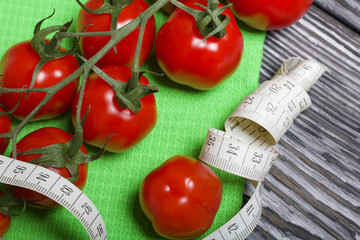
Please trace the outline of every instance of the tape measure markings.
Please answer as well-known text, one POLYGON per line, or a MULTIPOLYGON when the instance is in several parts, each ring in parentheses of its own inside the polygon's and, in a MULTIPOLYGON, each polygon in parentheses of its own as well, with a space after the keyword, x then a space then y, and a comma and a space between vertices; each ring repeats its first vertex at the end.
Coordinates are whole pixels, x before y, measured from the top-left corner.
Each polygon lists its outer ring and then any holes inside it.
POLYGON ((223 239, 221 240, 235 239, 241 237, 241 239, 245 239, 252 231, 256 226, 261 216, 262 207, 261 202, 261 196, 260 191, 261 187, 261 183, 259 183, 254 192, 253 195, 245 206, 232 218, 220 228, 214 232, 203 239, 204 240, 208 240, 223 239), (242 222, 245 224, 240 224, 242 222))
POLYGON ((226 132, 213 129, 209 129, 199 157, 203 162, 227 172, 252 180, 258 181, 255 191, 243 208, 228 222, 203 240, 228 239, 244 239, 253 231, 260 219, 262 210, 260 189, 262 183, 278 155, 275 145, 285 133, 299 114, 311 106, 311 100, 307 92, 325 70, 319 64, 312 61, 291 58, 286 60, 272 79, 261 84, 259 88, 245 98, 242 102, 225 121, 225 128, 226 132))
POLYGON ((30 189, 38 192, 50 198, 66 208, 79 220, 92 240, 102 239, 107 239, 107 235, 104 222, 95 206, 86 195, 71 182, 52 171, 41 166, 17 160, 0 155, 0 171, 2 171, 0 181, 4 183, 30 189))
POLYGON ((208 134, 205 141, 199 158, 209 164, 220 169, 230 172, 239 176, 260 181, 263 181, 268 171, 271 167, 273 161, 268 161, 275 159, 278 153, 272 149, 267 151, 248 145, 242 143, 235 137, 230 138, 231 135, 219 130, 209 129, 208 134), (250 159, 250 162, 245 160, 250 159))

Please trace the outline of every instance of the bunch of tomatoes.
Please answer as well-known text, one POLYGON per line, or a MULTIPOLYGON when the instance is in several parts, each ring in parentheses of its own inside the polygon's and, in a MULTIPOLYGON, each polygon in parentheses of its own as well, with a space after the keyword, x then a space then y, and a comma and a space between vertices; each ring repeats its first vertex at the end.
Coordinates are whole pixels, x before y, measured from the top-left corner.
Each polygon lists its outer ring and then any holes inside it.
MULTIPOLYGON (((36 38, 16 44, 7 50, 0 63, 0 89, 8 89, 0 92, 0 154, 4 153, 11 139, 16 140, 17 133, 30 121, 56 118, 71 109, 72 120, 76 130, 80 129, 80 136, 55 127, 41 128, 30 133, 14 144, 12 156, 20 160, 40 164, 73 181, 76 186, 82 189, 86 183, 89 158, 84 143, 112 152, 123 152, 135 146, 147 136, 155 126, 157 119, 157 111, 153 87, 138 68, 147 61, 154 47, 157 61, 163 72, 173 81, 200 90, 209 90, 216 87, 232 75, 239 66, 244 48, 242 35, 234 16, 253 27, 262 30, 280 29, 289 26, 301 18, 312 4, 312 0, 271 1, 257 0, 228 0, 229 6, 213 1, 199 0, 173 1, 157 0, 158 4, 171 14, 156 34, 156 25, 153 15, 133 29, 107 52, 99 54, 112 38, 107 32, 113 32, 135 21, 138 17, 157 4, 149 5, 143 0, 134 0, 123 5, 125 1, 88 0, 82 7, 78 15, 76 28, 79 33, 78 43, 84 60, 77 60, 73 53, 59 46, 54 38, 46 39, 46 34, 40 29, 42 21, 34 28, 39 33, 36 38), (80 81, 80 61, 85 61, 94 70, 88 77, 80 81), (52 151, 60 148, 66 163, 54 163, 52 151), (108 3, 113 8, 123 8, 118 16, 105 11, 95 11, 108 7, 108 3), (15 132, 9 115, 21 121, 15 132), (76 166, 68 167, 68 161, 78 160, 76 166), (40 109, 39 103, 48 98, 40 109), (96 32, 104 33, 97 35, 90 35, 96 32), (91 63, 91 59, 96 59, 95 63, 91 63)), ((152 222, 155 230, 164 237, 180 239, 196 237, 204 233, 209 229, 218 210, 222 199, 222 182, 212 169, 196 159, 181 155, 176 155, 151 172, 143 181, 140 188, 140 205, 146 215, 152 222)), ((58 206, 56 202, 36 192, 25 189, 17 189, 14 193, 15 198, 24 198, 38 208, 52 208, 58 206)), ((10 227, 11 217, 0 213, 0 236, 4 235, 10 227)), ((59 31, 69 27, 65 24, 59 31)))

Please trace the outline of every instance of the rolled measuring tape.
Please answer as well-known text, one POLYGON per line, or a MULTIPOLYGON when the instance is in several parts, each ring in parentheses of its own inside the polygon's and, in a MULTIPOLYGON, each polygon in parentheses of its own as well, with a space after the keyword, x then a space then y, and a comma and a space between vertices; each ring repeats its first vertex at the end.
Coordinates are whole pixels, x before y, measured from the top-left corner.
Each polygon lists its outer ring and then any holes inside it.
MULTIPOLYGON (((225 131, 209 129, 199 159, 206 163, 222 170, 245 178, 253 182, 256 188, 250 199, 238 213, 224 225, 204 239, 209 240, 245 239, 254 229, 260 220, 262 208, 261 185, 279 153, 275 148, 276 144, 291 125, 296 117, 303 111, 311 106, 311 101, 307 93, 311 87, 325 71, 317 62, 295 58, 290 58, 284 62, 279 70, 271 80, 265 82, 255 91, 251 95, 247 96, 239 106, 225 121, 225 131)), ((70 211, 81 223, 92 240, 103 240, 107 239, 105 224, 98 210, 88 197, 72 183, 54 172, 43 167, 14 159, 0 155, 0 182, 20 187, 27 188, 40 193, 55 201, 70 211)))
POLYGON ((199 159, 208 164, 219 169, 250 180, 256 188, 250 199, 234 217, 216 231, 203 239, 210 240, 245 239, 255 228, 260 220, 262 209, 261 185, 279 153, 275 148, 276 144, 290 127, 296 117, 311 106, 311 100, 307 93, 311 87, 325 71, 321 65, 314 61, 297 58, 288 58, 270 81, 263 82, 258 89, 244 99, 241 103, 225 121, 225 131, 209 129, 200 154, 199 159))
POLYGON ((103 240, 107 239, 107 234, 104 222, 99 212, 95 206, 85 194, 71 182, 54 172, 46 168, 0 155, 0 182, 33 190, 42 194, 55 201, 67 209, 81 222, 88 234, 91 240, 103 240))

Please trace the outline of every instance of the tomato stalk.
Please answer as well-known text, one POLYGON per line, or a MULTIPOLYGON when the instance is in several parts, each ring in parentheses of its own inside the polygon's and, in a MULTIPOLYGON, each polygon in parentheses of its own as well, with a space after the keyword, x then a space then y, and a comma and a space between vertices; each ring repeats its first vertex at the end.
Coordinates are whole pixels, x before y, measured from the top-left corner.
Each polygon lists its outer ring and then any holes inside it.
POLYGON ((230 19, 225 15, 221 13, 231 5, 222 6, 218 8, 219 0, 209 0, 207 6, 205 6, 198 4, 200 6, 204 9, 204 11, 198 10, 193 9, 176 0, 170 0, 171 3, 193 16, 196 22, 196 26, 198 27, 200 32, 204 37, 203 42, 209 37, 214 36, 218 38, 225 36, 226 32, 225 27, 230 23, 230 19))
MULTIPOLYGON (((9 185, 6 185, 5 190, 2 191, 3 194, 0 195, 0 212, 5 215, 13 217, 22 215, 24 213, 28 203, 23 194, 21 190, 17 187, 9 185), (16 188, 18 188, 21 195, 21 199, 17 198, 14 197, 14 192, 16 188), (11 209, 14 207, 18 207, 16 206, 20 206, 22 207, 20 212, 18 213, 14 213, 11 209)), ((0 184, 4 185, 5 187, 5 184, 0 184)))
POLYGON ((55 14, 55 9, 51 15, 43 19, 37 23, 34 29, 34 35, 31 41, 31 46, 37 53, 40 57, 40 60, 36 66, 33 72, 32 79, 29 88, 33 88, 36 79, 41 69, 46 63, 58 58, 63 57, 74 52, 78 46, 79 38, 70 50, 66 51, 60 51, 61 44, 61 40, 54 36, 49 42, 44 39, 50 34, 57 32, 67 32, 69 28, 72 23, 72 20, 63 24, 65 25, 52 26, 41 30, 41 26, 44 21, 50 18, 55 14))
POLYGON ((111 22, 111 29, 114 30, 117 28, 117 19, 124 7, 125 7, 130 4, 134 0, 104 0, 104 2, 102 6, 96 9, 91 9, 86 6, 79 1, 81 0, 76 0, 79 5, 84 9, 89 12, 95 14, 99 14, 110 13, 112 21, 111 22))

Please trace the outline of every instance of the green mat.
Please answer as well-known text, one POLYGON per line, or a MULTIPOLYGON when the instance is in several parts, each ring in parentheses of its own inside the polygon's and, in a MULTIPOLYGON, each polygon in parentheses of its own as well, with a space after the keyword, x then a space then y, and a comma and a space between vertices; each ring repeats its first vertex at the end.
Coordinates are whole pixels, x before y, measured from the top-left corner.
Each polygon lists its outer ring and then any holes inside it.
MULTIPOLYGON (((89 177, 84 192, 93 202, 100 212, 105 222, 108 235, 108 239, 162 239, 153 231, 150 221, 148 221, 140 208, 138 200, 138 189, 143 178, 152 170, 174 154, 184 154, 197 159, 208 128, 217 128, 223 130, 224 121, 238 105, 244 97, 257 88, 262 55, 265 32, 253 30, 239 23, 243 34, 245 47, 242 61, 236 73, 224 83, 214 90, 206 91, 197 91, 174 83, 165 77, 158 77, 148 76, 150 81, 159 86, 160 92, 155 94, 158 110, 158 121, 156 127, 146 139, 134 148, 124 153, 119 154, 107 153, 100 159, 89 164, 89 177)), ((46 22, 44 26, 63 24, 72 18, 76 20, 79 7, 75 0, 58 1, 52 0, 15 0, 7 1, 1 0, 0 5, 0 55, 2 56, 8 48, 14 44, 31 38, 35 24, 41 19, 51 14, 54 8, 56 11, 55 16, 46 22)), ((23 216, 13 218, 11 228, 5 236, 5 240, 48 239, 88 239, 87 233, 79 221, 63 207, 47 211, 28 209, 23 216)), ((216 170, 222 181, 224 190, 223 200, 213 225, 207 235, 222 225, 240 210, 242 200, 241 191, 245 180, 227 173, 216 170)), ((73 131, 69 112, 54 120, 34 122, 28 125, 20 135, 19 139, 27 133, 44 126, 56 126, 69 132, 73 131)), ((146 66, 154 71, 160 72, 153 53, 146 66)), ((155 15, 158 27, 166 20, 166 13, 160 12, 155 15)), ((89 147, 89 152, 94 153, 97 149, 89 147)), ((70 30, 75 31, 74 23, 70 30)), ((6 155, 10 152, 8 147, 6 155)), ((14 124, 18 123, 13 119, 14 124)))

